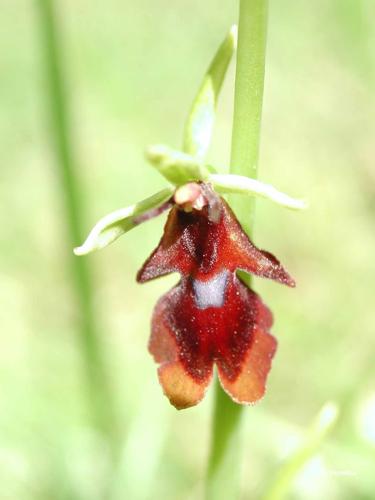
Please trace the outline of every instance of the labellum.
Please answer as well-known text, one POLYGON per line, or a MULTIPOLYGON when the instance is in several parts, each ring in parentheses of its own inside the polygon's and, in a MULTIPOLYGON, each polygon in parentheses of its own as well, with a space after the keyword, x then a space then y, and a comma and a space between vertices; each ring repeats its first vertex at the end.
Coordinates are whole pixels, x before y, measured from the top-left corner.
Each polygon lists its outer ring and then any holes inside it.
POLYGON ((242 229, 234 214, 223 198, 214 192, 209 184, 192 182, 177 188, 160 243, 138 273, 137 280, 142 283, 173 272, 180 273, 180 281, 174 288, 160 298, 153 312, 151 337, 148 348, 159 366, 158 375, 165 394, 176 408, 181 409, 192 406, 201 401, 212 378, 214 364, 223 388, 235 402, 242 404, 253 404, 264 395, 266 380, 277 345, 276 340, 270 333, 273 315, 257 294, 246 286, 236 275, 237 270, 278 281, 289 286, 295 286, 294 281, 273 255, 254 246, 242 229))

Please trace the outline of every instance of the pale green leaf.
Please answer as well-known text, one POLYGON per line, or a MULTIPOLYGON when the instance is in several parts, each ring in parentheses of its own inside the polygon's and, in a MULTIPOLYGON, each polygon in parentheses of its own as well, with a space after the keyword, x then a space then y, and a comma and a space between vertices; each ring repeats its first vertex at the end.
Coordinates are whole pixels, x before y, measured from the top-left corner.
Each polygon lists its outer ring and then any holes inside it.
POLYGON ((218 98, 227 69, 233 54, 236 48, 237 38, 237 27, 233 26, 228 34, 218 49, 203 79, 202 83, 194 100, 188 117, 185 125, 183 147, 185 152, 202 159, 206 154, 211 141, 216 113, 216 109, 218 98))

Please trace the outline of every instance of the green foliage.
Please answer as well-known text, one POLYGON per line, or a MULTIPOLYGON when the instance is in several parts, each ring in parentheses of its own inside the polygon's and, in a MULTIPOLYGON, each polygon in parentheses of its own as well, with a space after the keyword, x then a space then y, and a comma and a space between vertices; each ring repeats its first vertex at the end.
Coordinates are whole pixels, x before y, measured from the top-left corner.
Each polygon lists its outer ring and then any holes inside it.
POLYGON ((274 480, 270 480, 270 485, 264 496, 264 500, 281 500, 286 498, 293 486, 293 482, 306 464, 317 452, 329 433, 331 432, 337 420, 339 412, 337 405, 328 402, 321 410, 310 427, 307 430, 301 444, 297 450, 293 452, 287 461, 280 469, 274 480))
POLYGON ((237 42, 237 26, 233 26, 225 39, 218 49, 204 77, 201 85, 195 97, 188 117, 186 121, 184 133, 183 150, 190 155, 200 158, 204 158, 208 151, 212 138, 215 120, 218 99, 228 67, 236 48, 237 42))
MULTIPOLYGON (((279 191, 272 186, 261 182, 255 179, 240 175, 229 175, 211 174, 208 179, 217 191, 224 194, 241 194, 253 196, 256 195, 270 200, 281 206, 297 210, 305 209, 307 206, 303 200, 294 199, 287 195, 279 191)), ((244 218, 251 215, 243 214, 244 218)))
MULTIPOLYGON (((0 91, 1 172, 0 195, 2 202, 0 260, 1 338, 0 495, 8 500, 83 500, 161 498, 166 500, 202 498, 213 390, 199 407, 177 415, 160 395, 153 363, 146 351, 151 310, 155 300, 177 280, 173 276, 140 288, 134 281, 135 272, 160 238, 163 217, 128 233, 124 242, 86 259, 74 257, 66 232, 57 176, 42 123, 46 96, 41 83, 41 57, 34 2, 6 1, 2 5, 2 83, 0 91), (102 343, 110 358, 109 372, 118 400, 121 428, 121 463, 113 470, 106 443, 94 427, 85 403, 85 387, 76 334, 77 300, 70 295, 70 275, 66 264, 69 254, 74 261, 95 262, 94 304, 102 343), (114 484, 115 495, 102 493, 106 478, 114 484), (137 451, 135 460, 127 467, 133 450, 137 451)), ((333 398, 341 408, 339 421, 315 456, 294 477, 290 498, 344 500, 373 498, 374 482, 373 393, 375 247, 373 157, 374 117, 370 46, 375 34, 373 0, 334 1, 297 2, 289 1, 271 3, 267 56, 266 95, 263 122, 260 177, 287 192, 307 195, 311 208, 302 214, 281 210, 262 200, 257 201, 255 232, 256 243, 278 253, 298 282, 296 290, 287 291, 257 279, 253 285, 272 307, 279 346, 265 400, 243 412, 241 490, 243 499, 259 500, 304 435, 324 402, 333 398)), ((237 2, 198 1, 180 2, 57 2, 72 113, 72 134, 83 190, 82 201, 89 210, 82 223, 86 228, 109 209, 142 199, 165 187, 165 181, 139 156, 145 145, 159 140, 175 146, 179 143, 186 104, 227 26, 237 19, 237 2)), ((227 88, 224 84, 208 164, 228 164, 228 137, 232 122, 232 85, 230 72, 227 88)), ((251 201, 247 196, 235 195, 236 202, 251 201)), ((229 499, 233 491, 222 485, 229 499)))
POLYGON ((155 145, 150 147, 149 147, 146 153, 147 157, 154 167, 170 182, 176 186, 184 184, 190 181, 207 181, 211 170, 197 158, 186 153, 173 150, 165 145, 155 145))
MULTIPOLYGON (((191 111, 186 121, 184 136, 184 152, 175 150, 163 145, 154 145, 149 147, 146 152, 146 157, 159 173, 175 186, 179 186, 192 181, 199 181, 210 182, 216 190, 224 194, 231 193, 262 196, 284 206, 295 209, 302 209, 306 207, 303 201, 296 200, 278 191, 273 187, 251 178, 237 175, 218 175, 215 168, 203 162, 207 153, 211 140, 216 113, 216 105, 228 66, 236 45, 237 30, 234 25, 218 50, 204 77, 203 82, 193 102, 191 111)), ((116 210, 99 220, 91 231, 83 245, 74 249, 74 253, 78 256, 82 256, 105 247, 138 224, 137 217, 161 206, 172 194, 172 189, 166 189, 148 198, 129 207, 116 210)), ((251 214, 243 214, 243 218, 251 217, 251 214)))

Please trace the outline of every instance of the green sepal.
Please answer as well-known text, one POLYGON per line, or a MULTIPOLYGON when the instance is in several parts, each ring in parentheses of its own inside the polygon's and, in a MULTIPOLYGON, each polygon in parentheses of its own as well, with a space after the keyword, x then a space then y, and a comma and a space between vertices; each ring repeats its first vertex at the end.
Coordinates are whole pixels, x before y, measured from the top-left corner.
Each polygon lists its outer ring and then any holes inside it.
POLYGON ((263 197, 287 208, 298 210, 307 208, 307 203, 303 200, 293 198, 286 194, 279 191, 271 185, 262 182, 245 176, 230 174, 211 174, 208 179, 208 180, 216 191, 223 194, 238 194, 253 195, 263 197))
POLYGON ((218 98, 226 72, 233 54, 235 52, 237 43, 237 26, 233 26, 228 34, 218 49, 203 79, 202 83, 194 100, 185 125, 183 143, 183 150, 190 155, 202 158, 206 155, 211 141, 216 113, 216 109, 218 98))
POLYGON ((154 145, 149 147, 146 153, 146 157, 155 168, 171 183, 176 186, 179 186, 192 181, 206 181, 211 173, 216 172, 213 168, 205 165, 196 158, 188 154, 170 148, 164 145, 154 145))
POLYGON ((167 188, 135 204, 115 211, 105 216, 97 222, 82 245, 74 249, 74 253, 79 256, 88 254, 94 251, 104 248, 114 241, 123 234, 130 230, 138 224, 137 218, 142 215, 151 210, 160 207, 171 198, 173 192, 173 188, 167 188))

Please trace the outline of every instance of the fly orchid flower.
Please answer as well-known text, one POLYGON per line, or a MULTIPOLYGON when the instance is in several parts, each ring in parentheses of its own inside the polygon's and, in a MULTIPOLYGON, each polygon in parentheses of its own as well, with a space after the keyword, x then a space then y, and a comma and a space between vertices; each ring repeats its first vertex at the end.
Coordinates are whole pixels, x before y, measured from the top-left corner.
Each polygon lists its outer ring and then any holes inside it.
POLYGON ((142 283, 172 272, 180 272, 181 279, 175 287, 161 298, 154 309, 149 350, 159 365, 159 378, 165 394, 176 408, 184 408, 197 404, 203 397, 212 376, 214 363, 222 386, 236 403, 254 403, 264 395, 266 379, 276 347, 276 340, 269 332, 272 322, 272 315, 257 294, 244 285, 236 275, 238 269, 260 276, 269 278, 294 287, 294 282, 276 259, 270 254, 256 248, 245 234, 226 202, 214 192, 209 184, 189 183, 177 189, 174 195, 175 204, 169 214, 160 243, 138 273, 137 280, 142 283))
POLYGON ((154 146, 148 150, 148 159, 170 183, 169 187, 136 204, 109 214, 97 223, 82 246, 75 249, 76 255, 83 255, 104 247, 135 226, 169 210, 169 214, 160 243, 137 274, 137 281, 141 283, 175 272, 180 273, 180 280, 176 286, 159 299, 153 313, 149 350, 158 364, 159 379, 165 394, 177 409, 190 407, 201 401, 212 378, 214 364, 223 388, 236 403, 253 404, 264 395, 266 382, 277 344, 276 340, 270 333, 273 315, 257 294, 245 285, 236 275, 237 269, 294 287, 294 281, 273 255, 254 246, 241 227, 230 207, 219 193, 234 193, 263 196, 289 208, 304 208, 304 202, 294 199, 259 181, 242 176, 218 174, 212 166, 205 163, 204 158, 210 141, 218 92, 235 46, 235 30, 233 29, 220 47, 204 79, 189 116, 185 130, 184 151, 175 151, 165 146, 154 146))

